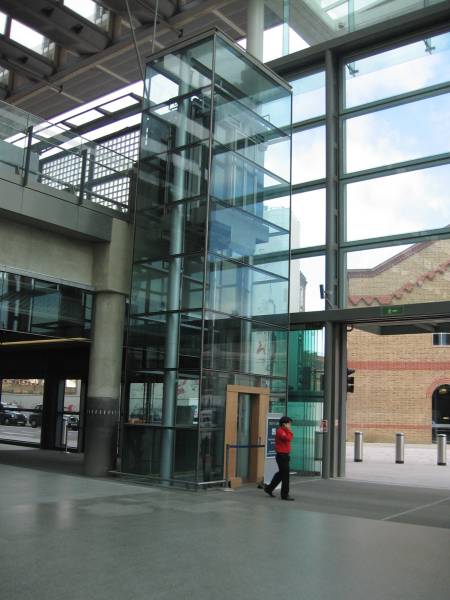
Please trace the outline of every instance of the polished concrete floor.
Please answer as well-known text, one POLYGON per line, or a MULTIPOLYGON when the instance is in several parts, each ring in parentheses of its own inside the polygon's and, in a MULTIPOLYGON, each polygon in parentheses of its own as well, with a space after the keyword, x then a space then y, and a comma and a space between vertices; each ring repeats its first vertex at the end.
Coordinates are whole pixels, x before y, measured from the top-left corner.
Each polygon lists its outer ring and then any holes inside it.
POLYGON ((448 598, 450 587, 450 495, 448 491, 343 481, 293 480, 293 491, 298 501, 290 503, 270 498, 252 486, 233 492, 192 492, 141 486, 111 479, 88 479, 78 475, 74 457, 51 453, 30 454, 30 450, 0 450, 1 491, 0 496, 0 598, 11 600, 121 600, 198 599, 202 600, 295 598, 303 600, 361 600, 425 600, 429 598, 448 598))

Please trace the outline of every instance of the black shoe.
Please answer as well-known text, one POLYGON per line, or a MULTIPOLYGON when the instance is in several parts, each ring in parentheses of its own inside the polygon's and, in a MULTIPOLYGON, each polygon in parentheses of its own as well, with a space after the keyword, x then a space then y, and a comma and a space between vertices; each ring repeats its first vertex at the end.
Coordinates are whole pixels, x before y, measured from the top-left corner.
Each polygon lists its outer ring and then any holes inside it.
POLYGON ((282 497, 281 500, 292 501, 293 501, 296 499, 291 496, 286 496, 288 497, 282 497))
POLYGON ((272 492, 268 487, 267 485, 264 485, 264 489, 263 487, 265 493, 269 495, 271 497, 275 497, 275 496, 272 492))

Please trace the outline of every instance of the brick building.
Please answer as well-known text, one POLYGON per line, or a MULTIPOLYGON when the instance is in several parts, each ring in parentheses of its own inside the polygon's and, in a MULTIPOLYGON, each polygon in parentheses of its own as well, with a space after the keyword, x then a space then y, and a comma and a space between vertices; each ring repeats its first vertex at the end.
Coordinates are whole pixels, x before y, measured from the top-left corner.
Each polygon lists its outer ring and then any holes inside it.
MULTIPOLYGON (((392 442, 396 431, 403 431, 408 442, 430 443, 432 439, 433 404, 444 400, 450 405, 447 390, 450 383, 450 335, 428 333, 381 336, 358 329, 348 333, 348 367, 355 369, 355 392, 347 395, 347 439, 351 440, 356 429, 364 432, 366 442, 392 442)), ((399 305, 443 300, 450 296, 450 265, 448 241, 440 240, 412 245, 371 269, 354 269, 348 271, 349 307, 399 305)))

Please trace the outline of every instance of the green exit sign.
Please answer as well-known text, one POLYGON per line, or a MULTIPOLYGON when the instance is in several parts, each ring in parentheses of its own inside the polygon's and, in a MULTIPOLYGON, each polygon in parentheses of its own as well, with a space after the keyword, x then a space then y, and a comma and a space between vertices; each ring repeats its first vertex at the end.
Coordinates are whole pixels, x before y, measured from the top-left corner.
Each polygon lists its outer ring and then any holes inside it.
POLYGON ((382 307, 381 312, 381 314, 385 316, 396 315, 400 315, 404 313, 404 309, 403 306, 391 306, 387 307, 382 307))

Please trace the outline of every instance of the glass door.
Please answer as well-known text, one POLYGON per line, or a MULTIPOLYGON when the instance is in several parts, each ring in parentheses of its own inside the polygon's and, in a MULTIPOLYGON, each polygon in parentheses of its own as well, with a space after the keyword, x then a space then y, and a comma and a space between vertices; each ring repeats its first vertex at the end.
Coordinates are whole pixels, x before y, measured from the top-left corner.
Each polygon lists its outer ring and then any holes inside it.
MULTIPOLYGON (((251 444, 251 416, 252 409, 251 394, 239 393, 238 396, 237 419, 237 446, 247 446, 251 444)), ((236 450, 236 476, 239 477, 244 481, 249 479, 250 457, 251 449, 247 447, 238 447, 236 450)))

